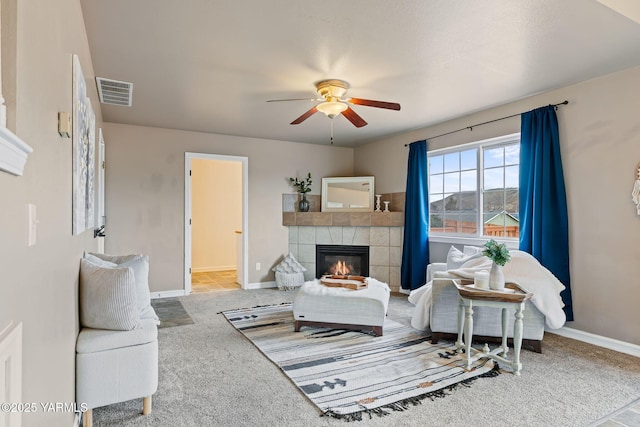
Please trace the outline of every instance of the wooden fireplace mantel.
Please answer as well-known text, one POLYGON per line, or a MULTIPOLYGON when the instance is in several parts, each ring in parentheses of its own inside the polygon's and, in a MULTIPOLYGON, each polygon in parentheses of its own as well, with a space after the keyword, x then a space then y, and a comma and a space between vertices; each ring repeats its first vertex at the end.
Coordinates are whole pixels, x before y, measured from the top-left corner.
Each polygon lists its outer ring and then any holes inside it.
POLYGON ((392 193, 382 194, 382 200, 390 201, 389 212, 320 212, 320 208, 321 204, 320 195, 306 195, 310 205, 310 212, 299 212, 297 208, 299 194, 283 194, 283 226, 347 226, 370 227, 402 227, 404 224, 404 218, 405 192, 401 193, 392 193))

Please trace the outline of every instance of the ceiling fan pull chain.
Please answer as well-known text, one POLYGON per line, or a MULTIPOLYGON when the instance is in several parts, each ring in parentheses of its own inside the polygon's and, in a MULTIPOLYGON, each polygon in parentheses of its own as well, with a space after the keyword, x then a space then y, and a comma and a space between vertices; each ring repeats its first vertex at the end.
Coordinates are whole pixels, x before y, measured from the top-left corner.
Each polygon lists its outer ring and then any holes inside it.
POLYGON ((331 133, 330 142, 332 146, 334 144, 333 131, 333 119, 330 120, 331 133))

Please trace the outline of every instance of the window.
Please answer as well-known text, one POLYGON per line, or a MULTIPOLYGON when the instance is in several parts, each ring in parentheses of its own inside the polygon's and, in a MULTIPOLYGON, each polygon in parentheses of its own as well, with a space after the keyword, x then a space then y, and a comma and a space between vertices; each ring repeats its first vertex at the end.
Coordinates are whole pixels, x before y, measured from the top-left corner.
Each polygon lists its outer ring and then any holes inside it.
POLYGON ((520 133, 487 140, 452 148, 428 152, 429 170, 430 234, 438 236, 519 238, 519 167, 520 133))

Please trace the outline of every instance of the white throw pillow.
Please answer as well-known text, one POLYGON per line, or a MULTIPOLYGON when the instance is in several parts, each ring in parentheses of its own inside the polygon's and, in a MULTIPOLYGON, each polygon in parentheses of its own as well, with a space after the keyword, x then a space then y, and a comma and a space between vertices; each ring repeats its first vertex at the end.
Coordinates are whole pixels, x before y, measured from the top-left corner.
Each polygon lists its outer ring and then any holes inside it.
POLYGON ((102 267, 94 264, 86 259, 82 259, 80 270, 80 322, 83 327, 112 330, 132 330, 140 327, 140 317, 137 305, 134 273, 132 269, 128 267, 124 268, 102 267))
POLYGON ((463 253, 466 255, 475 255, 482 252, 484 248, 476 246, 463 245, 463 253))
POLYGON ((84 258, 93 264, 97 266, 103 267, 106 268, 112 268, 117 267, 117 264, 109 261, 104 260, 90 253, 85 253, 84 258))
POLYGON ((463 264, 472 259, 478 258, 482 256, 482 251, 480 250, 473 254, 466 254, 462 252, 454 246, 451 246, 447 255, 447 270, 452 270, 459 269, 463 264))
POLYGON ((99 253, 85 253, 85 257, 91 256, 99 259, 113 263, 118 264, 134 259, 138 257, 143 257, 143 255, 137 254, 118 255, 114 255, 99 253))
POLYGON ((150 294, 148 281, 149 271, 149 256, 133 254, 129 255, 110 255, 104 254, 90 253, 84 256, 87 257, 97 258, 105 262, 112 263, 119 268, 124 267, 132 267, 135 278, 135 285, 138 307, 141 319, 150 318, 158 320, 158 317, 152 307, 150 301, 150 294))

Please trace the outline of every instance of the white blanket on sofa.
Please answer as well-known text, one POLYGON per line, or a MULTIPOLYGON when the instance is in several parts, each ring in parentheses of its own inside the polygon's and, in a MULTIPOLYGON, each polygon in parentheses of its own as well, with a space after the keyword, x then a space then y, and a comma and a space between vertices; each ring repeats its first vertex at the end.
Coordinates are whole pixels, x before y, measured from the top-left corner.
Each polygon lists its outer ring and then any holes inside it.
MULTIPOLYGON (((553 274, 528 253, 516 250, 510 252, 511 260, 502 268, 506 282, 514 282, 533 293, 532 302, 545 316, 547 326, 552 329, 557 329, 563 326, 567 318, 563 310, 564 304, 559 293, 566 288, 553 274)), ((411 292, 408 300, 416 306, 411 323, 414 328, 424 331, 429 325, 430 310, 431 304, 431 282, 411 292)), ((450 276, 473 279, 475 272, 482 270, 489 271, 493 262, 486 257, 482 257, 468 260, 458 269, 447 271, 450 276)))

